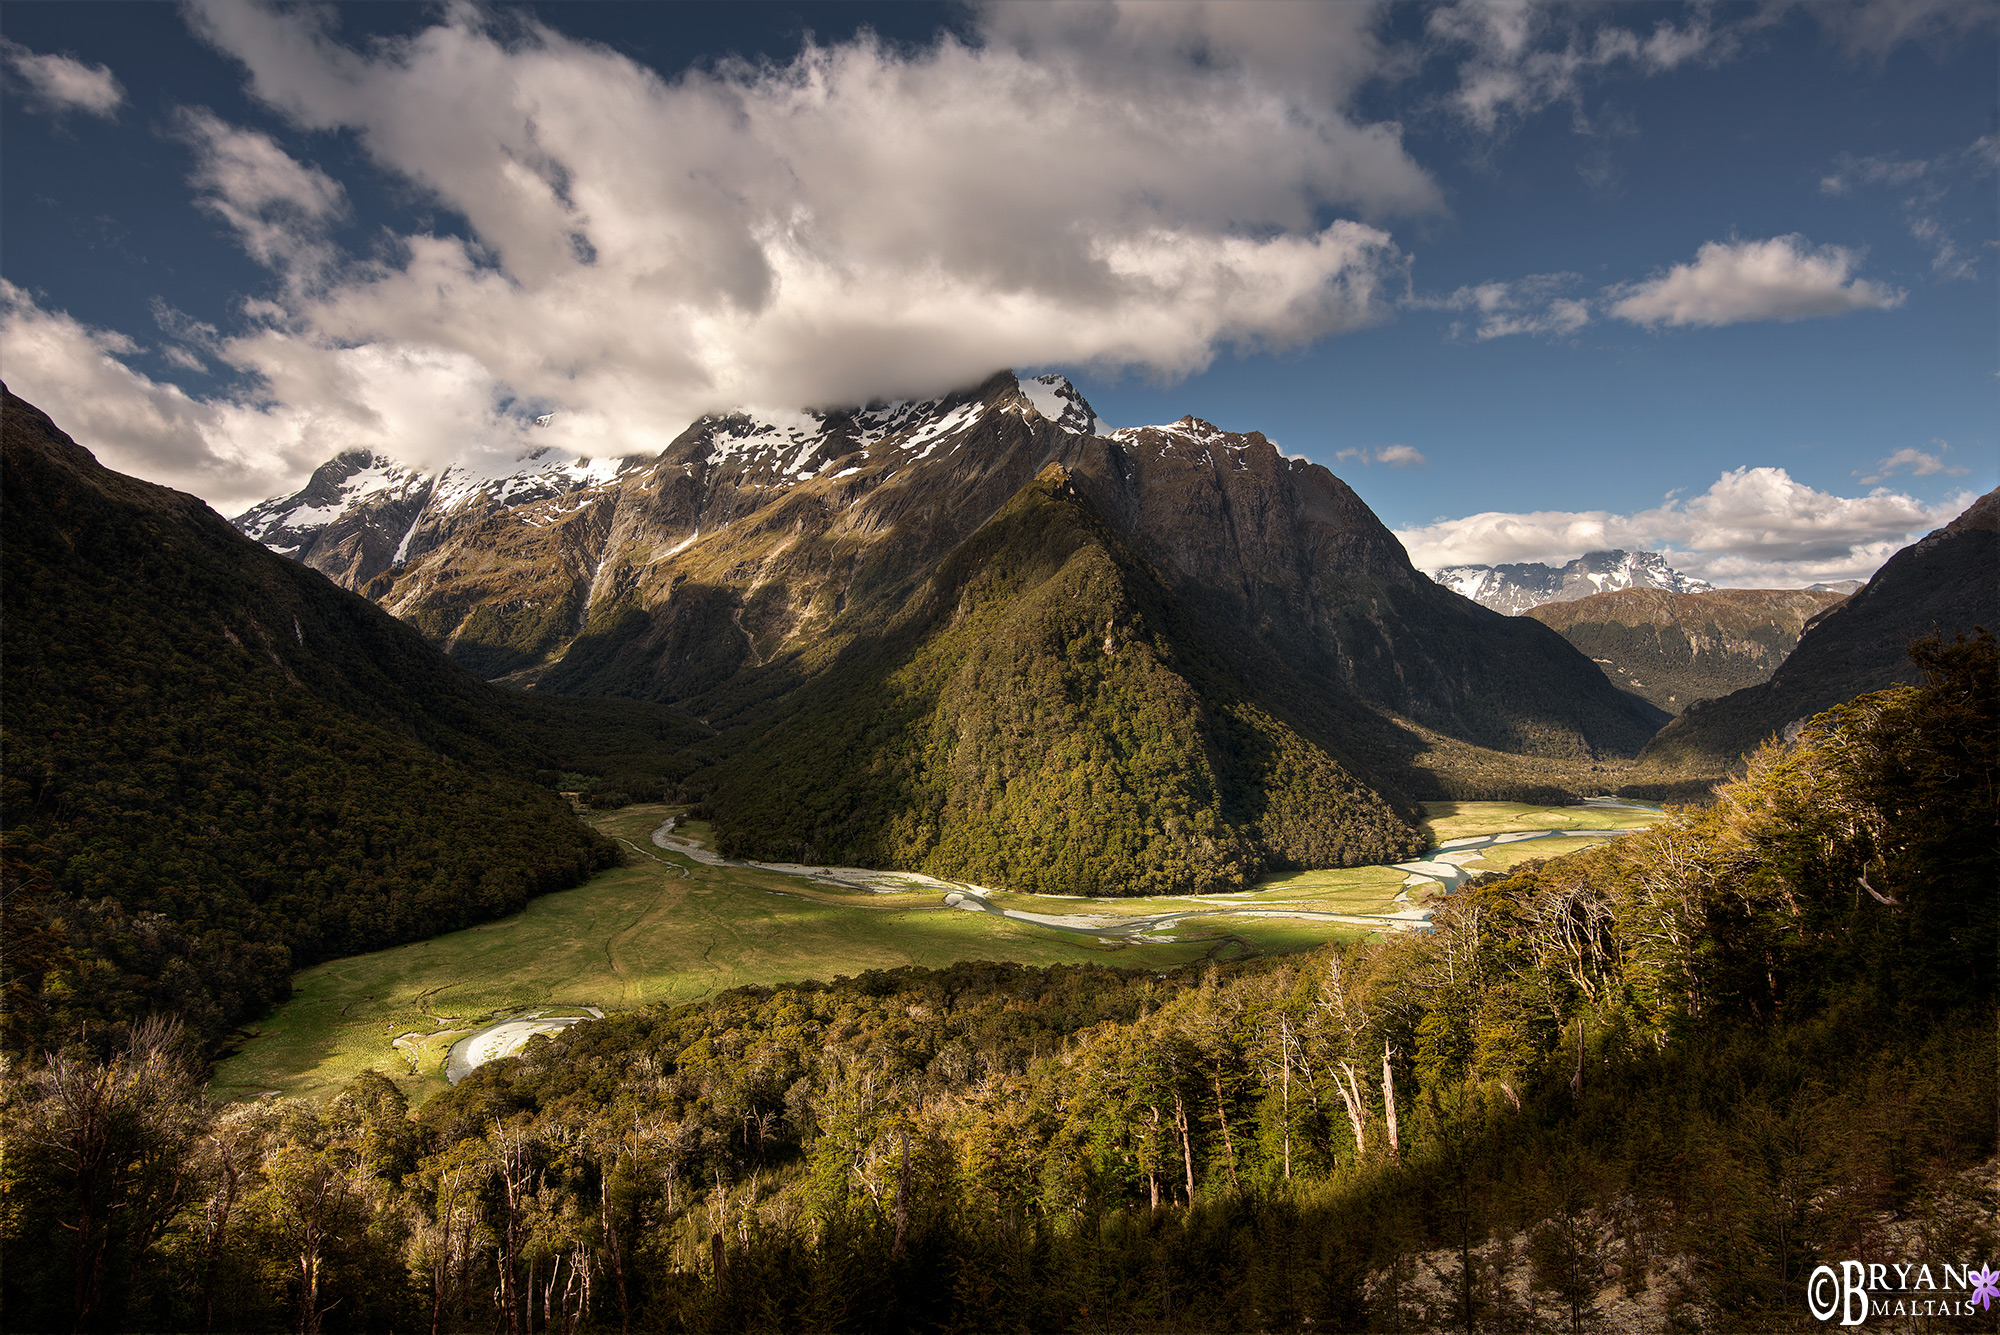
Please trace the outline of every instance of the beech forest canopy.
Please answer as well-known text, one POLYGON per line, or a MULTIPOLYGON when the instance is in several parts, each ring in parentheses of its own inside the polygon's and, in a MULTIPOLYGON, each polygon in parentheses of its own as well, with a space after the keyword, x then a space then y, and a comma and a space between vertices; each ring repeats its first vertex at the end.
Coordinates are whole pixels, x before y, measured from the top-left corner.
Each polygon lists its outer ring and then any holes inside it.
POLYGON ((2000 773, 2000 650, 1986 634, 1914 647, 1926 682, 1862 697, 1813 719, 1794 744, 1766 747, 1716 801, 1626 839, 1473 883, 1426 932, 1243 965, 1140 974, 1090 967, 959 966, 736 991, 705 1002, 624 1013, 538 1041, 408 1114, 393 1085, 367 1074, 331 1103, 203 1107, 172 1029, 143 1025, 108 1063, 73 1050, 7 1077, 3 1297, 12 1320, 86 1328, 393 1327, 688 1330, 1472 1328, 1539 1321, 1579 1331, 1613 1305, 1650 1325, 1732 1330, 1796 1324, 1804 1277, 1820 1262, 1921 1243, 1932 1257, 1985 1257, 1996 1243, 1990 1162, 2000 773))

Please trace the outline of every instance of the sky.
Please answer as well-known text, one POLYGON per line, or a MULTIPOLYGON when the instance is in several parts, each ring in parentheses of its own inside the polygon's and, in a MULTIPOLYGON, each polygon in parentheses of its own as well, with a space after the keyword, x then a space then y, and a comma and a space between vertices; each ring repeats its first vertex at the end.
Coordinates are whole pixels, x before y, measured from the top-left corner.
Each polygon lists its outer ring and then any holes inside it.
POLYGON ((1200 417, 1328 466, 1378 512, 1421 566, 1567 559, 1604 547, 1653 550, 1717 585, 1777 587, 1861 577, 2000 480, 2000 6, 1956 0, 1856 0, 1843 4, 1270 3, 706 4, 7 4, 0 14, 0 376, 113 468, 197 493, 226 515, 294 489, 332 454, 362 447, 422 466, 548 444, 593 457, 657 452, 699 414, 930 397, 1006 368, 1066 373, 1116 426, 1200 417))

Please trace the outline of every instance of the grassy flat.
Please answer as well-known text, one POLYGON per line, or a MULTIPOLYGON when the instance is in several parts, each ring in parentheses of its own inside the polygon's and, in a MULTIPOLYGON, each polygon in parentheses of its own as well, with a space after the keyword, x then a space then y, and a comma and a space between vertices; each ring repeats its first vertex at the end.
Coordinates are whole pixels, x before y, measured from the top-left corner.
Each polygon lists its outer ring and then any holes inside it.
MULTIPOLYGON (((323 1098, 371 1066, 393 1077, 415 1104, 443 1086, 442 1063, 453 1042, 499 1018, 539 1009, 554 1017, 696 999, 737 986, 830 977, 909 965, 936 967, 979 958, 1035 964, 1094 961, 1154 969, 1200 959, 1291 951, 1366 933, 1370 927, 1304 914, 1383 915, 1403 909, 1404 872, 1381 866, 1271 876, 1248 891, 1209 896, 1103 899, 996 893, 992 904, 1012 912, 1117 920, 1102 931, 1064 930, 946 906, 937 885, 877 890, 749 867, 710 866, 652 844, 651 835, 675 808, 637 805, 591 818, 626 848, 629 861, 575 889, 538 898, 513 917, 416 943, 323 964, 296 974, 294 998, 254 1028, 252 1037, 217 1069, 211 1089, 218 1098, 249 1098, 266 1093, 323 1098), (1142 940, 1118 941, 1123 920, 1179 919, 1145 927, 1142 940)), ((1426 809, 1434 840, 1506 831, 1639 825, 1646 813, 1489 803, 1436 803, 1426 809)), ((1584 842, 1561 838, 1487 850, 1491 866, 1576 851, 1584 842)), ((675 832, 705 844, 706 827, 688 821, 675 832)))
POLYGON ((1509 870, 1527 861, 1566 856, 1608 841, 1600 837, 1568 837, 1556 839, 1527 841, 1522 843, 1501 845, 1482 850, 1478 859, 1466 862, 1468 869, 1477 872, 1509 870))
MULTIPOLYGON (((1624 829, 1642 829, 1665 817, 1663 811, 1637 807, 1567 807, 1505 802, 1423 802, 1424 818, 1421 828, 1429 835, 1434 845, 1456 839, 1525 830, 1624 829)), ((1564 851, 1576 851, 1564 844, 1564 851)))

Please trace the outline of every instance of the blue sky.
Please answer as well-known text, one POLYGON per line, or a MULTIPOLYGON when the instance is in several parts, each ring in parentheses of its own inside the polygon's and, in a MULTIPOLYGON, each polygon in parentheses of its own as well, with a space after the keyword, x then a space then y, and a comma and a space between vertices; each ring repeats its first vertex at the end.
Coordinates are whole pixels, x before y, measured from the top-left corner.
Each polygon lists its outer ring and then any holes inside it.
POLYGON ((1570 558, 1593 546, 1651 547, 1720 584, 1784 586, 1860 575, 2000 481, 1997 11, 1951 0, 1858 0, 1853 5, 1219 4, 330 6, 16 3, 0 11, 6 93, 0 112, 0 374, 113 466, 196 492, 227 513, 291 488, 334 451, 363 446, 436 467, 470 451, 517 448, 530 416, 556 411, 555 443, 581 453, 653 451, 704 410, 789 407, 939 392, 1002 366, 1065 371, 1120 426, 1194 415, 1267 436, 1346 477, 1425 564, 1570 558))

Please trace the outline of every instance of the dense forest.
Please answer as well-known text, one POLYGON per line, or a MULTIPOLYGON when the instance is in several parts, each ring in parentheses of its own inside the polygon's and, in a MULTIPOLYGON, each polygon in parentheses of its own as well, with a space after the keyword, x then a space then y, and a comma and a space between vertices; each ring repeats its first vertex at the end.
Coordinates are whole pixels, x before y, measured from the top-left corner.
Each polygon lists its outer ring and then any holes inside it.
POLYGON ((5 931, 0 1051, 33 1051, 80 1039, 107 1053, 148 1013, 171 1012, 208 1048, 289 995, 291 972, 311 962, 419 938, 517 911, 531 895, 575 884, 615 857, 614 846, 582 824, 554 790, 566 772, 582 785, 655 796, 684 775, 703 730, 661 708, 629 702, 548 700, 498 691, 444 658, 407 627, 317 574, 251 544, 194 498, 105 470, 35 408, 9 395, 4 404, 4 477, 0 477, 0 580, 4 580, 4 779, 0 779, 0 931, 5 931))
POLYGON ((167 1020, 140 1025, 109 1061, 75 1049, 7 1073, 0 1292, 12 1329, 338 1330, 1376 1330, 1801 1329, 1812 1267, 1855 1256, 1983 1262, 1994 1250, 1996 834, 2000 834, 2000 650, 1984 635, 1914 647, 1925 682, 1852 700, 1753 758, 1746 776, 1646 833, 1471 884, 1427 931, 1244 965, 1149 973, 971 964, 734 992, 701 1003, 626 1013, 539 1040, 411 1112, 388 1081, 366 1074, 330 1104, 203 1105, 182 1032, 167 1020))
POLYGON ((724 852, 789 860, 909 868, 1015 890, 1088 895, 1183 893, 1241 888, 1269 868, 1365 865, 1415 855, 1423 844, 1413 825, 1323 748, 1256 702, 1148 569, 1101 522, 1061 468, 1053 465, 940 564, 917 602, 922 612, 803 688, 780 719, 734 739, 740 753, 714 776, 710 799, 724 852))

